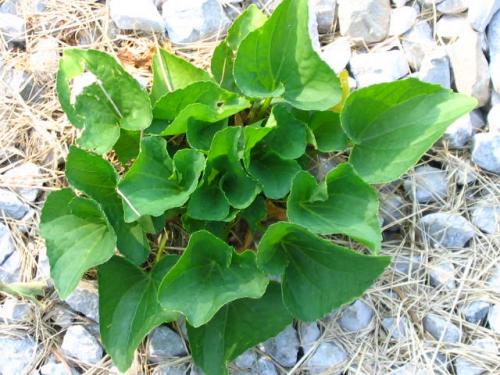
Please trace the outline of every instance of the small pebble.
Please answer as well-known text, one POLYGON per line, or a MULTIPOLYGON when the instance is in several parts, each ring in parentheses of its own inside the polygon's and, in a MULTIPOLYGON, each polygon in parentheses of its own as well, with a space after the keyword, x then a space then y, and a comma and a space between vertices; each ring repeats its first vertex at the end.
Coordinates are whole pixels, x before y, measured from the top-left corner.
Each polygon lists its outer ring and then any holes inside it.
POLYGON ((495 132, 500 132, 500 104, 496 104, 490 109, 487 116, 487 120, 488 126, 490 131, 495 132))
POLYGON ((486 200, 477 203, 472 209, 471 215, 471 219, 472 223, 482 231, 488 234, 494 234, 500 232, 500 203, 498 204, 486 200))
POLYGON ((417 16, 417 12, 415 8, 408 6, 401 6, 403 7, 398 7, 391 10, 391 15, 389 33, 390 36, 398 36, 408 31, 415 23, 417 16))
POLYGON ((448 148, 453 149, 462 148, 471 140, 473 132, 473 128, 470 115, 466 114, 453 122, 446 130, 442 138, 446 141, 448 148))
POLYGON ((342 328, 346 331, 351 332, 357 332, 362 330, 368 327, 372 319, 373 315, 373 311, 371 307, 367 305, 364 301, 360 300, 356 300, 354 303, 346 307, 342 313, 339 319, 339 323, 342 328))
POLYGON ((349 62, 351 57, 351 46, 348 38, 342 37, 338 37, 331 43, 330 43, 323 48, 320 54, 321 57, 337 74, 344 70, 349 62))
POLYGON ((411 174, 409 178, 404 181, 404 187, 405 191, 412 200, 416 200, 420 203, 427 203, 435 201, 442 201, 448 196, 448 188, 447 175, 446 171, 426 165, 416 168, 413 174, 411 174))
POLYGON ((320 330, 316 322, 310 323, 300 322, 298 330, 301 344, 305 352, 309 351, 310 349, 319 338, 321 334, 320 330))
POLYGON ((159 326, 152 331, 149 335, 148 349, 149 359, 153 362, 158 363, 171 358, 186 355, 186 350, 184 346, 182 338, 173 330, 166 326, 159 326))
POLYGON ((103 355, 103 349, 95 337, 84 327, 80 325, 73 325, 68 328, 64 336, 61 349, 64 354, 68 356, 76 359, 85 363, 94 364, 100 361, 103 355))
POLYGON ((453 39, 457 38, 460 34, 464 27, 468 27, 468 23, 467 19, 465 15, 443 15, 439 20, 436 25, 436 33, 440 38, 447 39, 453 39))
POLYGON ((422 237, 431 245, 435 247, 442 247, 452 249, 458 249, 463 248, 474 235, 474 228, 470 222, 461 215, 442 212, 429 214, 420 219, 420 226, 422 233, 422 237))
POLYGON ((72 309, 80 313, 97 322, 99 322, 99 299, 97 289, 93 283, 88 281, 82 280, 77 287, 65 301, 72 309))
POLYGON ((464 305, 461 311, 464 318, 467 321, 474 324, 480 324, 485 319, 488 314, 490 308, 490 304, 488 302, 477 300, 464 305))
POLYGON ((496 333, 500 333, 500 305, 498 304, 494 304, 496 305, 491 306, 489 310, 488 317, 488 322, 490 329, 496 333))
POLYGON ((396 340, 403 340, 407 338, 408 334, 407 329, 408 331, 408 321, 406 317, 401 317, 397 318, 391 317, 387 317, 382 320, 382 325, 387 332, 390 337, 396 340))
POLYGON ((399 50, 387 51, 355 54, 351 57, 350 64, 350 68, 353 75, 357 82, 359 87, 363 87, 378 83, 391 82, 408 75, 409 71, 409 66, 405 54, 399 50))
POLYGON ((421 63, 420 69, 417 76, 421 81, 438 84, 445 88, 450 88, 451 84, 451 76, 449 59, 444 49, 440 48, 426 52, 421 63))
POLYGON ((112 0, 109 2, 110 14, 111 18, 118 28, 128 30, 142 30, 148 32, 156 31, 157 32, 165 32, 165 22, 155 6, 151 0, 142 0, 139 2, 135 0, 112 0))
POLYGON ((458 343, 461 339, 462 333, 458 327, 444 318, 436 314, 431 313, 425 316, 423 320, 423 325, 425 330, 429 333, 437 340, 441 340, 445 343, 458 343))
POLYGON ((29 303, 19 301, 15 299, 11 298, 6 298, 3 303, 0 310, 0 318, 2 318, 12 322, 17 322, 28 321, 33 312, 32 307, 29 303))
POLYGON ((23 202, 18 198, 17 194, 9 190, 5 189, 0 189, 0 217, 4 215, 8 217, 18 220, 23 218, 27 214, 30 209, 29 205, 23 202))
MULTIPOLYGON (((456 375, 478 375, 485 374, 487 370, 484 367, 477 364, 477 361, 472 362, 468 356, 457 356, 454 362, 455 367, 456 375)), ((484 337, 486 338, 477 339, 472 342, 470 346, 472 348, 476 348, 476 350, 471 350, 467 352, 471 353, 478 352, 482 355, 489 354, 494 356, 498 355, 498 350, 496 340, 490 337, 484 337)))
POLYGON ((281 366, 289 368, 294 366, 297 361, 298 354, 300 345, 297 334, 293 326, 289 325, 287 328, 275 337, 270 339, 263 343, 263 350, 277 361, 281 366))
POLYGON ((430 267, 429 276, 431 286, 436 287, 442 287, 451 290, 456 288, 455 273, 455 268, 453 264, 449 261, 443 260, 438 263, 433 265, 430 267))
POLYGON ((0 336, 0 346, 1 350, 0 361, 0 374, 5 375, 15 375, 28 374, 36 358, 37 343, 30 337, 19 334, 19 336, 9 336, 2 334, 0 336))
POLYGON ((496 174, 500 174, 500 133, 494 133, 491 132, 485 133, 476 134, 473 138, 472 155, 471 154, 472 161, 485 170, 496 174))
POLYGON ((336 342, 321 342, 313 355, 306 360, 305 364, 310 374, 320 374, 326 372, 331 373, 334 368, 341 370, 339 366, 343 364, 348 358, 347 352, 336 342))

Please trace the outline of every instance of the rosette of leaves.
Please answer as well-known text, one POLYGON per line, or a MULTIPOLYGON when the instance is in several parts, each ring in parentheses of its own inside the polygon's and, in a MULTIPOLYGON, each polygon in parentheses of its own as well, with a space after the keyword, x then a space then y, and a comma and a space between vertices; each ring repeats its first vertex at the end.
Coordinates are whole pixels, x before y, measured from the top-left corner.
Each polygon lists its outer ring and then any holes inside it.
POLYGON ((362 295, 382 273, 391 260, 381 255, 381 230, 378 219, 378 199, 373 184, 390 182, 402 176, 440 137, 451 123, 477 106, 475 99, 414 79, 374 85, 348 94, 336 75, 313 48, 308 31, 308 5, 306 0, 283 0, 269 18, 252 5, 237 19, 213 54, 210 73, 160 48, 152 60, 153 84, 149 93, 108 54, 92 50, 66 49, 60 63, 57 89, 61 105, 71 123, 82 131, 75 145, 70 148, 65 170, 69 187, 49 194, 43 209, 40 230, 46 241, 52 279, 61 298, 67 298, 88 270, 97 267, 100 302, 100 332, 105 349, 119 369, 124 371, 131 365, 135 349, 154 327, 185 317, 191 353, 196 364, 208 375, 227 374, 226 364, 247 349, 279 333, 294 319, 313 321, 362 295), (308 162, 320 154, 335 152, 346 157, 320 181, 311 173, 308 162), (189 239, 185 248, 163 252, 168 229, 174 226, 181 229, 189 239), (93 81, 80 92, 73 91, 73 81, 83 74, 92 75, 93 81), (357 251, 335 244, 335 234, 351 240, 357 251), (234 237, 251 239, 238 244, 234 237))

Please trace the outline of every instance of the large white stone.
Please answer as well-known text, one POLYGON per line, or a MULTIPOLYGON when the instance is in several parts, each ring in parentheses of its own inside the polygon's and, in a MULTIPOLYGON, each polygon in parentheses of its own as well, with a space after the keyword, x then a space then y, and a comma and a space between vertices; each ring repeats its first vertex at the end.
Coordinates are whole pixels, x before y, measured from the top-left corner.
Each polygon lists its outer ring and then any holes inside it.
POLYGON ((500 132, 490 132, 486 133, 477 134, 473 137, 472 160, 476 164, 483 169, 500 175, 500 132))
POLYGON ((409 67, 405 56, 403 52, 399 50, 393 50, 391 51, 387 51, 358 54, 352 55, 350 62, 350 69, 356 80, 359 87, 363 87, 378 83, 394 81, 405 76, 409 73, 409 67))
POLYGON ((166 0, 163 4, 162 9, 162 13, 170 40, 174 43, 191 43, 213 38, 213 37, 224 34, 230 23, 221 6, 217 0, 166 0))
POLYGON ((403 35, 401 37, 402 46, 411 67, 416 70, 420 70, 421 62, 425 55, 429 53, 437 47, 436 43, 433 38, 431 28, 426 21, 419 21, 412 29, 403 35))
POLYGON ((451 83, 449 59, 445 50, 441 48, 429 51, 425 54, 421 63, 420 69, 418 73, 418 78, 423 81, 431 83, 439 84, 445 88, 450 88, 451 83))
POLYGON ((13 14, 0 12, 0 33, 5 41, 8 43, 17 42, 23 42, 25 39, 25 22, 23 18, 13 14))
POLYGON ((467 10, 468 6, 468 1, 466 0, 445 0, 443 1, 437 5, 437 10, 442 13, 447 14, 456 14, 461 13, 467 10))
POLYGON ((391 9, 391 15, 389 33, 390 36, 398 36, 408 31, 415 23, 417 16, 417 12, 414 7, 406 6, 391 9))
POLYGON ((68 356, 89 364, 95 364, 100 361, 103 355, 103 350, 97 339, 84 327, 80 325, 73 325, 68 328, 64 336, 61 349, 64 354, 68 356))
POLYGON ((465 15, 443 15, 439 20, 436 25, 436 34, 440 37, 444 39, 453 39, 457 38, 465 27, 468 27, 468 22, 465 15))
POLYGON ((351 47, 349 39, 345 37, 338 37, 331 43, 325 46, 322 50, 320 54, 321 57, 337 74, 344 70, 349 62, 351 57, 351 47))
POLYGON ((389 0, 338 0, 338 14, 341 34, 362 42, 371 43, 381 41, 388 35, 391 12, 390 4, 389 0))
POLYGON ((500 92, 500 10, 494 16, 491 21, 488 27, 487 32, 487 37, 489 49, 489 54, 490 60, 489 69, 492 83, 495 91, 498 95, 500 92))
POLYGON ((135 0, 110 0, 109 6, 110 10, 110 14, 113 21, 120 29, 131 29, 148 31, 165 32, 165 22, 154 4, 151 0, 143 0, 139 1, 135 0))
POLYGON ((40 191, 41 190, 37 187, 42 185, 41 176, 42 178, 42 173, 40 167, 31 162, 27 162, 10 169, 1 176, 1 180, 8 186, 12 186, 18 194, 22 196, 26 201, 31 202, 35 201, 40 191))
POLYGON ((0 361, 0 374, 5 375, 13 375, 30 374, 36 358, 35 354, 37 346, 34 340, 28 336, 12 336, 0 335, 0 346, 1 350, 0 361))
POLYGON ((485 30, 494 14, 500 9, 500 0, 472 0, 468 2, 468 18, 471 25, 475 30, 481 32, 485 31, 485 30))
POLYGON ((461 215, 442 212, 428 214, 421 219, 420 220, 420 226, 423 238, 431 245, 435 247, 442 247, 452 249, 459 249, 464 247, 474 234, 474 228, 470 222, 461 215))

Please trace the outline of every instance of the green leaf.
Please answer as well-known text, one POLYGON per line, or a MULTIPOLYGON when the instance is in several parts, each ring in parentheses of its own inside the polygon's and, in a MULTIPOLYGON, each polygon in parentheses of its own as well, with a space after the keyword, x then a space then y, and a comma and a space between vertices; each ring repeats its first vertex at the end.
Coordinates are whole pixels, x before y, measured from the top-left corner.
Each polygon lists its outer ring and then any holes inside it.
POLYGON ((224 194, 220 188, 218 183, 214 182, 210 184, 206 181, 203 181, 193 193, 190 198, 187 207, 187 214, 191 217, 198 220, 223 221, 227 218, 230 212, 230 206, 224 194))
POLYGON ((418 161, 425 152, 439 139, 450 124, 458 118, 475 108, 477 101, 470 97, 455 93, 440 86, 421 82, 415 79, 408 79, 399 81, 375 85, 355 91, 347 99, 341 114, 342 126, 354 145, 349 160, 361 177, 370 183, 383 183, 397 179, 418 161))
POLYGON ((257 7, 256 5, 252 4, 243 11, 236 19, 228 30, 226 38, 216 47, 212 56, 211 65, 211 70, 214 77, 220 86, 237 93, 239 90, 235 83, 233 75, 233 69, 236 52, 242 40, 252 31, 263 25, 267 18, 257 7))
POLYGON ((182 313, 191 326, 198 327, 208 322, 217 312, 221 307, 230 302, 242 298, 259 298, 264 294, 268 281, 266 277, 257 269, 255 261, 255 254, 249 251, 239 254, 230 246, 220 239, 209 232, 202 230, 191 235, 188 245, 180 259, 164 278, 159 291, 159 299, 164 308, 182 313))
POLYGON ((65 171, 69 184, 74 188, 85 193, 99 203, 116 233, 117 237, 117 246, 120 252, 126 256, 129 260, 136 264, 140 264, 146 259, 149 254, 150 250, 147 237, 139 223, 132 223, 128 224, 124 222, 124 212, 122 202, 116 191, 118 175, 111 164, 97 155, 72 146, 70 149, 66 163, 65 171))
POLYGON ((92 200, 78 197, 69 189, 63 189, 49 194, 42 211, 40 229, 41 236, 45 239, 51 272, 51 277, 54 281, 55 286, 61 299, 67 298, 75 288, 85 272, 89 269, 105 262, 113 255, 116 244, 116 235, 100 207, 92 200))
POLYGON ((152 118, 151 105, 147 94, 136 80, 124 70, 112 56, 96 50, 66 49, 60 61, 57 79, 57 91, 61 105, 71 123, 76 127, 84 129, 81 137, 78 142, 81 146, 93 150, 98 153, 104 153, 110 150, 120 137, 120 129, 135 131, 145 129, 150 125, 152 118), (87 72, 93 73, 96 81, 85 88, 76 98, 72 98, 70 84, 73 80, 87 72))
POLYGON ((341 126, 339 114, 330 111, 314 112, 308 124, 308 125, 313 134, 317 150, 321 152, 325 152, 342 151, 346 149, 348 145, 348 139, 341 126))
POLYGON ((153 58, 152 68, 153 72, 153 84, 150 95, 153 105, 159 99, 167 93, 181 89, 193 83, 200 81, 209 81, 211 78, 208 72, 196 67, 189 62, 161 48, 159 48, 153 58))
POLYGON ((250 164, 251 159, 251 155, 253 148, 265 138, 274 128, 268 127, 262 127, 261 125, 262 121, 258 122, 258 123, 246 126, 243 128, 244 134, 244 146, 243 161, 246 168, 248 168, 250 164))
POLYGON ((213 139, 215 135, 218 131, 223 129, 227 127, 228 121, 229 120, 225 119, 214 123, 193 120, 188 123, 186 133, 186 139, 188 143, 192 148, 206 152, 208 152, 213 139))
POLYGON ((280 222, 270 226, 259 243, 257 259, 259 267, 269 274, 274 275, 282 275, 282 292, 284 303, 293 316, 303 321, 312 321, 321 318, 332 310, 361 296, 382 273, 390 261, 389 257, 363 255, 320 238, 311 233, 306 229, 298 225, 284 222, 280 222))
POLYGON ((114 146, 114 150, 117 156, 120 163, 125 164, 131 160, 136 158, 140 150, 141 132, 137 131, 133 131, 121 130, 120 136, 118 140, 114 146))
POLYGON ((207 375, 214 375, 227 374, 226 364, 248 349, 270 338, 275 336, 292 323, 292 317, 283 304, 279 284, 271 281, 265 293, 260 299, 241 299, 230 303, 225 306, 206 324, 197 328, 187 325, 188 334, 192 355, 195 362, 207 375))
POLYGON ((309 24, 308 0, 283 0, 263 26, 249 33, 247 37, 240 43, 234 65, 234 74, 237 85, 246 96, 261 98, 283 96, 288 103, 295 107, 306 110, 326 110, 338 103, 341 99, 341 91, 339 81, 335 73, 319 56, 312 46, 308 28, 309 24))
POLYGON ((224 241, 226 241, 230 231, 230 223, 222 221, 207 221, 192 219, 189 215, 185 214, 182 217, 182 224, 184 229, 190 234, 201 230, 205 230, 220 238, 224 241))
POLYGON ((157 299, 158 286, 162 279, 179 258, 171 255, 165 257, 158 263, 154 267, 150 273, 145 273, 139 268, 123 258, 115 256, 98 268, 100 331, 104 347, 119 370, 125 372, 130 366, 133 360, 133 353, 147 334, 154 328, 165 322, 169 322, 177 319, 179 315, 161 307, 157 299))
POLYGON ((376 191, 356 174, 349 164, 341 164, 328 173, 324 181, 318 185, 314 177, 309 173, 304 171, 295 176, 287 203, 287 215, 290 221, 301 225, 316 233, 323 234, 335 234, 339 233, 347 235, 376 251, 380 250, 382 237, 378 217, 379 205, 376 191))
POLYGON ((165 139, 157 137, 145 137, 142 142, 140 152, 137 158, 118 186, 124 201, 125 222, 130 222, 136 220, 143 215, 160 216, 167 210, 184 205, 198 184, 198 180, 205 165, 204 157, 200 152, 189 149, 178 150, 172 160, 167 152, 165 139))
POLYGON ((238 217, 244 220, 250 228, 252 232, 256 233, 261 227, 260 222, 264 220, 267 216, 267 210, 266 203, 265 199, 261 196, 257 196, 250 206, 243 210, 238 213, 238 217))

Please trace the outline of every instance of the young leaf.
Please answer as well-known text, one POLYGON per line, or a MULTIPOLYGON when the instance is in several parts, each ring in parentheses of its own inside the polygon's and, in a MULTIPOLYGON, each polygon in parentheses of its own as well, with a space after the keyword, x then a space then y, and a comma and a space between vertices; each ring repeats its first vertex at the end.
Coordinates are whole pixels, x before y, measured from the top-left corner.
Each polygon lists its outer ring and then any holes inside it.
POLYGON ((104 211, 109 221, 113 227, 117 236, 117 246, 120 252, 126 256, 129 260, 136 264, 142 263, 147 257, 150 251, 147 237, 139 223, 132 223, 128 224, 124 222, 124 214, 122 202, 116 191, 118 177, 116 172, 111 164, 97 155, 72 146, 66 162, 65 173, 70 185, 76 189, 81 191, 98 202, 104 211))
POLYGON ((153 58, 152 68, 153 72, 153 83, 150 95, 153 105, 159 99, 167 93, 181 89, 193 83, 200 81, 208 81, 212 79, 206 71, 196 67, 189 62, 175 55, 170 53, 164 49, 159 48, 153 58))
POLYGON ((179 150, 171 160, 167 152, 165 139, 157 137, 145 137, 142 142, 139 155, 118 186, 124 201, 125 222, 131 222, 144 215, 160 216, 166 211, 173 208, 180 207, 185 203, 198 184, 198 180, 205 165, 204 157, 200 152, 189 149, 179 150))
POLYGON ((370 183, 380 183, 389 182, 398 178, 418 161, 423 154, 439 139, 451 123, 473 109, 477 103, 475 99, 461 94, 457 94, 438 85, 433 85, 413 79, 375 85, 355 91, 348 97, 341 113, 342 126, 354 145, 349 160, 361 177, 370 183))
POLYGON ((207 375, 214 375, 227 374, 226 364, 248 349, 276 335, 292 322, 292 317, 283 304, 279 283, 271 282, 263 296, 259 299, 240 299, 226 305, 206 324, 197 328, 187 325, 188 334, 192 355, 195 362, 207 375))
POLYGON ((171 255, 165 257, 155 265, 151 272, 146 274, 142 270, 126 260, 117 256, 112 257, 109 261, 98 267, 100 331, 104 347, 119 370, 124 372, 131 366, 134 351, 149 332, 154 328, 165 322, 172 321, 178 319, 178 314, 162 308, 157 299, 158 286, 162 279, 179 258, 171 255))
POLYGON ((250 206, 243 210, 238 213, 238 217, 244 220, 250 228, 252 232, 256 233, 261 227, 260 222, 266 218, 267 214, 267 210, 266 203, 265 199, 261 196, 257 196, 250 206))
POLYGON ((349 164, 341 164, 328 173, 324 181, 319 185, 311 174, 304 171, 295 176, 287 203, 287 215, 290 221, 301 225, 316 233, 323 234, 332 234, 341 233, 349 236, 376 251, 380 250, 381 244, 381 231, 378 219, 379 204, 375 190, 358 176, 349 164))
POLYGON ((49 194, 42 211, 40 227, 41 236, 45 239, 51 272, 51 277, 61 299, 67 298, 75 288, 85 272, 89 269, 105 262, 113 255, 116 244, 116 235, 100 207, 92 200, 78 197, 69 189, 63 189, 49 194))
POLYGON ((237 93, 239 90, 234 81, 233 72, 234 61, 237 50, 242 40, 252 31, 263 25, 267 18, 257 7, 256 5, 252 4, 241 13, 228 30, 226 38, 216 47, 212 56, 211 65, 211 70, 214 77, 220 86, 237 93))
POLYGON ((207 181, 202 181, 202 182, 190 197, 187 207, 187 214, 191 217, 197 220, 220 221, 224 221, 228 216, 230 212, 230 206, 225 195, 220 188, 219 184, 215 180, 210 183, 207 181))
POLYGON ((284 222, 279 222, 270 226, 265 233, 258 247, 257 261, 260 268, 270 275, 282 274, 282 292, 284 303, 293 316, 304 321, 312 321, 321 318, 332 310, 359 297, 381 274, 390 262, 389 257, 363 255, 320 238, 311 233, 306 229, 298 225, 284 222))
POLYGON ((214 123, 193 120, 188 122, 187 126, 186 135, 186 139, 188 143, 192 148, 206 152, 208 152, 213 139, 215 135, 218 131, 223 129, 228 126, 228 118, 214 123))
POLYGON ((147 128, 150 124, 152 119, 151 105, 147 94, 135 79, 124 70, 112 56, 96 50, 66 49, 60 61, 57 79, 57 91, 61 105, 71 123, 76 127, 85 129, 78 143, 86 148, 94 150, 98 153, 105 153, 111 149, 120 136, 120 129, 132 130, 139 130, 147 128), (95 77, 95 82, 86 87, 76 98, 72 98, 71 81, 88 71, 95 77))
POLYGON ((220 238, 226 242, 230 231, 230 223, 222 221, 207 221, 192 219, 189 215, 185 214, 181 217, 183 227, 190 235, 197 231, 205 230, 220 238))
POLYGON ((338 79, 334 72, 319 56, 312 46, 308 28, 309 22, 308 0, 283 0, 263 26, 249 33, 239 46, 234 66, 234 74, 237 85, 245 95, 259 98, 283 96, 288 103, 295 107, 306 110, 327 110, 340 101, 341 97, 341 92, 338 79))
POLYGON ((314 112, 309 121, 308 125, 313 134, 317 150, 321 152, 325 152, 342 151, 346 149, 348 145, 348 138, 341 126, 339 114, 329 111, 314 112))
POLYGON ((221 307, 230 302, 242 298, 259 298, 264 294, 268 281, 266 277, 257 269, 255 261, 255 254, 249 251, 239 254, 230 246, 220 239, 209 232, 202 230, 191 235, 188 245, 179 260, 162 281, 159 291, 159 300, 164 308, 182 313, 193 327, 198 327, 208 322, 217 312, 221 307))

